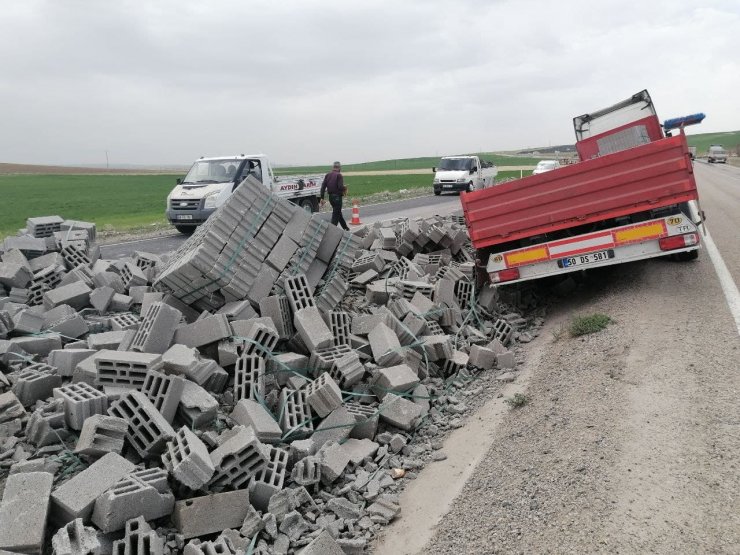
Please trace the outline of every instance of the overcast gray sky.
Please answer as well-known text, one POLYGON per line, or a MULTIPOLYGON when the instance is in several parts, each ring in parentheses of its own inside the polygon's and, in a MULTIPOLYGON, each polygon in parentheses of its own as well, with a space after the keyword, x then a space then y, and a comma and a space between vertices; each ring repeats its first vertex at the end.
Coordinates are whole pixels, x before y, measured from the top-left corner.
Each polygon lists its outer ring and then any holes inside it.
POLYGON ((694 132, 740 130, 740 0, 668 0, 364 1, 198 1, 4 0, 0 5, 0 161, 49 164, 104 163, 107 148, 112 163, 186 164, 199 156, 263 151, 281 163, 328 163, 337 158, 347 162, 572 143, 571 117, 611 104, 647 87, 662 119, 704 110, 708 119, 694 132))

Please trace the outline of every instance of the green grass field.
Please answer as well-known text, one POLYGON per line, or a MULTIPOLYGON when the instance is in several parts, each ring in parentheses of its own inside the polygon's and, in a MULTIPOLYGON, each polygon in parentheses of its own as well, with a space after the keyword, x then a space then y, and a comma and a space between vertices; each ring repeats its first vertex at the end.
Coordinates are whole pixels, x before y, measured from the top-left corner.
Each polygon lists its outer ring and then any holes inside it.
MULTIPOLYGON (((377 161, 343 165, 342 170, 346 172, 359 171, 381 171, 396 170, 429 169, 431 175, 431 168, 439 164, 440 157, 421 157, 404 159, 377 161)), ((532 158, 508 156, 489 153, 473 153, 484 160, 493 162, 498 166, 536 165, 542 158, 532 158)), ((303 173, 322 173, 330 170, 330 165, 322 166, 284 167, 276 170, 278 174, 285 175, 303 173)))
MULTIPOLYGON (((176 175, 9 175, 0 177, 0 237, 11 235, 24 226, 27 218, 36 216, 57 215, 67 218, 95 222, 100 229, 111 228, 117 230, 140 228, 156 223, 164 224, 165 198, 175 184, 176 175)), ((432 179, 431 175, 350 176, 346 178, 350 198, 360 198, 384 192, 396 192, 402 189, 431 187, 432 179)), ((520 172, 500 172, 499 179, 518 177, 520 172)))
POLYGON ((731 131, 733 132, 712 133, 708 133, 692 135, 687 135, 687 141, 690 146, 696 146, 698 156, 705 155, 710 145, 715 144, 722 144, 726 150, 734 150, 740 143, 740 131, 731 131))

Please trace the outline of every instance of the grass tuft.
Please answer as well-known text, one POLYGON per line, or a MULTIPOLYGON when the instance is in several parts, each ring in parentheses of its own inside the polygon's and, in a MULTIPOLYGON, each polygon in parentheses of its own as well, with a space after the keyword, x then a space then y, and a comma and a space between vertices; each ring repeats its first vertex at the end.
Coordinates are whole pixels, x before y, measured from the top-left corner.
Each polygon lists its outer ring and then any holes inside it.
POLYGON ((512 408, 520 408, 524 406, 529 403, 529 399, 525 394, 517 393, 512 397, 505 399, 505 402, 512 408))
POLYGON ((598 332, 606 328, 608 324, 612 322, 612 319, 608 316, 600 313, 596 313, 588 316, 582 316, 574 318, 569 329, 571 336, 575 337, 598 332))

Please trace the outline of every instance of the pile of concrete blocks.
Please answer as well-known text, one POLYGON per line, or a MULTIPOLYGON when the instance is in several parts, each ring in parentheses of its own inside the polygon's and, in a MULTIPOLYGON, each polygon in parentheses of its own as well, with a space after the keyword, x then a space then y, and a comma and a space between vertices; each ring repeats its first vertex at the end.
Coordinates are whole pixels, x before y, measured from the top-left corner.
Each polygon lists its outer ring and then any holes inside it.
POLYGON ((494 287, 476 288, 474 258, 463 221, 456 216, 392 220, 346 233, 273 194, 248 177, 225 204, 169 257, 139 252, 118 261, 101 259, 93 224, 69 221, 57 216, 29 219, 25 230, 5 240, 0 251, 0 469, 10 472, 0 506, 0 551, 39 552, 52 544, 57 552, 172 553, 240 553, 252 546, 255 553, 361 553, 400 510, 398 495, 404 481, 432 460, 440 435, 460 425, 466 407, 460 394, 474 377, 509 372, 517 365, 515 347, 528 321, 503 309, 494 287))

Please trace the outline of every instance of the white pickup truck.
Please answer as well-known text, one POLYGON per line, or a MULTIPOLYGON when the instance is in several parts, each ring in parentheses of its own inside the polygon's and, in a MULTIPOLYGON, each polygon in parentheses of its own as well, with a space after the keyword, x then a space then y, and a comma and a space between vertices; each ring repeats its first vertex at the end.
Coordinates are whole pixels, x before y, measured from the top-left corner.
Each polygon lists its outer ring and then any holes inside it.
POLYGON ((268 158, 263 154, 202 158, 196 161, 183 179, 178 179, 176 187, 167 195, 166 212, 167 219, 178 231, 188 234, 193 232, 197 226, 204 222, 232 193, 249 174, 255 177, 274 193, 295 203, 312 213, 318 211, 320 188, 324 175, 277 177, 274 173, 268 158))
POLYGON ((496 166, 492 163, 480 160, 478 156, 450 156, 441 158, 439 166, 431 169, 435 174, 433 184, 434 194, 439 195, 444 192, 481 190, 493 186, 497 171, 496 166))

